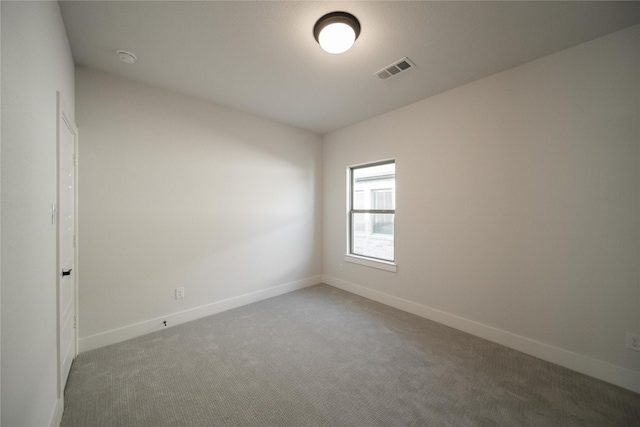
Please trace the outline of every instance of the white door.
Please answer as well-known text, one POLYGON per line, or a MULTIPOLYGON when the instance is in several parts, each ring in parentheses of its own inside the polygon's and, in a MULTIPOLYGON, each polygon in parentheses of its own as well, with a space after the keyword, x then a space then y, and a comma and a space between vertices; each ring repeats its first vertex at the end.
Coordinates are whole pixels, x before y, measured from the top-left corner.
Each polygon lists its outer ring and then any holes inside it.
POLYGON ((59 384, 58 393, 62 397, 73 359, 76 354, 76 292, 75 279, 76 275, 75 266, 75 152, 77 133, 76 126, 65 111, 59 92, 58 95, 58 222, 57 226, 58 234, 58 359, 59 384))

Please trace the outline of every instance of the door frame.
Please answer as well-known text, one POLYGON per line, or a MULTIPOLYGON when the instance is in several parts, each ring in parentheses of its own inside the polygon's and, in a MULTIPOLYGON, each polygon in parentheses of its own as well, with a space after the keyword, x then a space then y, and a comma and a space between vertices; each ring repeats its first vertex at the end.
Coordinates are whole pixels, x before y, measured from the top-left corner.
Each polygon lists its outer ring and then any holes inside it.
POLYGON ((77 186, 78 180, 77 172, 78 168, 77 154, 78 146, 78 130, 72 117, 61 93, 57 90, 56 95, 57 112, 56 120, 56 204, 54 208, 56 221, 56 308, 57 367, 58 399, 63 398, 66 382, 62 378, 61 342, 60 319, 61 315, 60 308, 60 291, 61 281, 60 258, 60 224, 59 217, 60 195, 60 164, 61 126, 63 122, 73 134, 74 142, 74 156, 73 160, 74 173, 73 182, 74 188, 73 192, 74 206, 74 262, 72 278, 74 299, 73 306, 74 327, 73 348, 73 358, 77 357, 78 351, 78 256, 78 190, 77 186))

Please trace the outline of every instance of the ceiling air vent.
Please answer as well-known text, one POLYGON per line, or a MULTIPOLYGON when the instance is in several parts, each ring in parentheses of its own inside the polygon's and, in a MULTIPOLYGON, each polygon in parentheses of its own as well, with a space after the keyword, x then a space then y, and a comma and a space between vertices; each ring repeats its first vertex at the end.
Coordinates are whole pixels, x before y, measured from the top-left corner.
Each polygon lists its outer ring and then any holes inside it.
POLYGON ((416 66, 406 57, 382 69, 375 73, 380 79, 385 80, 389 78, 397 75, 403 72, 411 69, 416 66))

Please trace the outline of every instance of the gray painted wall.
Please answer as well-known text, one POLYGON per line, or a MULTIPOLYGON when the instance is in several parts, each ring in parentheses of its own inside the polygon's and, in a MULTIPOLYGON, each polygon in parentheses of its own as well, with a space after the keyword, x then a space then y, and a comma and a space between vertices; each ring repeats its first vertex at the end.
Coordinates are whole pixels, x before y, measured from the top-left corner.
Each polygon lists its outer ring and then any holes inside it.
POLYGON ((51 205, 56 202, 56 128, 57 122, 56 91, 60 91, 70 112, 74 112, 74 67, 68 42, 57 2, 1 2, 2 64, 2 154, 1 183, 2 219, 1 242, 2 317, 1 330, 2 426, 42 426, 58 420, 62 412, 61 400, 57 399, 56 275, 56 227, 51 222, 51 205))
POLYGON ((625 349, 625 332, 640 332, 640 26, 635 26, 424 100, 411 105, 326 135, 323 144, 323 273, 327 282, 409 307, 459 327, 517 347, 576 369, 640 388, 640 353, 625 349), (389 158, 396 158, 396 254, 397 274, 344 262, 346 220, 345 173, 349 165, 389 158))
POLYGON ((315 277, 319 283, 321 271, 321 137, 317 135, 168 91, 162 90, 85 68, 76 69, 77 123, 80 130, 79 157, 79 245, 80 251, 79 330, 81 349, 89 336, 92 343, 108 343, 116 328, 136 329, 138 323, 156 319, 144 333, 161 326, 162 317, 232 298, 315 277), (175 287, 185 287, 184 299, 174 299, 175 287))

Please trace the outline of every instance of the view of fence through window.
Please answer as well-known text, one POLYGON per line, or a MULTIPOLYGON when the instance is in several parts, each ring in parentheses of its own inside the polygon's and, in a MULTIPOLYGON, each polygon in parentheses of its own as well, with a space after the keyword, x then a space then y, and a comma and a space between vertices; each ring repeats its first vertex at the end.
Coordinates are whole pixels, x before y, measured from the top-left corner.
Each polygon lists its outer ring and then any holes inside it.
POLYGON ((395 206, 395 162, 388 162, 383 164, 355 167, 351 169, 351 200, 352 205, 350 211, 351 223, 351 233, 350 250, 352 254, 389 261, 394 261, 394 228, 395 206))

